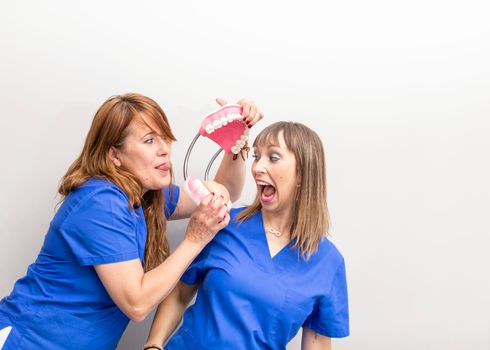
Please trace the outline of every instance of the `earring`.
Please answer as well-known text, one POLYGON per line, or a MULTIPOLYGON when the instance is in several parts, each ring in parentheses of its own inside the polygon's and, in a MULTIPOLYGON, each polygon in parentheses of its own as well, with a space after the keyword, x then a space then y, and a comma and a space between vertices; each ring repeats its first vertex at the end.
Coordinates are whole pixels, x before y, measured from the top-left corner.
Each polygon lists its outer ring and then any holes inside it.
POLYGON ((117 166, 115 167, 120 167, 121 165, 121 163, 119 159, 115 158, 114 157, 114 161, 113 159, 115 165, 117 166))

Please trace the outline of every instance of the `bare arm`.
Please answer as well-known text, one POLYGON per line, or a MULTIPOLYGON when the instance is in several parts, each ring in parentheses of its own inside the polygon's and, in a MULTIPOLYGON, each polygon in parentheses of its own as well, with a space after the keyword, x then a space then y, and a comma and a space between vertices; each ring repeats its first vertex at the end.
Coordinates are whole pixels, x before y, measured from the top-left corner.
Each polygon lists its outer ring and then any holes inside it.
POLYGON ((246 169, 245 162, 240 155, 234 161, 232 155, 226 153, 223 157, 222 161, 215 176, 214 181, 215 181, 223 185, 228 189, 230 196, 230 200, 233 202, 237 201, 240 198, 241 192, 245 183, 245 175, 246 169))
POLYGON ((214 236, 217 232, 228 224, 229 218, 226 206, 222 204, 222 198, 209 195, 203 201, 190 219, 184 239, 176 249, 162 264, 150 271, 145 273, 138 259, 108 264, 96 265, 95 269, 105 288, 118 307, 131 319, 136 322, 141 322, 173 289, 186 269, 203 248, 214 236))
POLYGON ((171 293, 159 306, 155 315, 145 346, 153 345, 162 346, 174 331, 180 322, 183 316, 183 313, 195 294, 198 288, 198 284, 192 285, 188 285, 180 281, 171 293))
POLYGON ((301 350, 331 350, 331 338, 319 334, 307 327, 303 327, 302 337, 301 350))

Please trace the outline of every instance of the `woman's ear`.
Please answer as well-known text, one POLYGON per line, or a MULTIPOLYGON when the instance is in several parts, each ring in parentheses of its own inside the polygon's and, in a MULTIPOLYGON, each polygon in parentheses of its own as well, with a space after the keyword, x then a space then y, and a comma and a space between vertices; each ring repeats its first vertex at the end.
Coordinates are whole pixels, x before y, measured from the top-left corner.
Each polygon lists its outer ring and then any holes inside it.
POLYGON ((114 163, 116 167, 120 167, 122 165, 120 160, 118 158, 117 153, 118 153, 116 149, 112 146, 109 150, 108 154, 110 159, 114 163))

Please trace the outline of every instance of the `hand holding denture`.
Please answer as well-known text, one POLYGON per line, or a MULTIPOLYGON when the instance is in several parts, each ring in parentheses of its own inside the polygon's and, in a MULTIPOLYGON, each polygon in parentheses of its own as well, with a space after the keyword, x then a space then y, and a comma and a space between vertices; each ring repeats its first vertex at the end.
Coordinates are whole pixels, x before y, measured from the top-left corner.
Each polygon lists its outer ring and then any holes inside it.
MULTIPOLYGON (((263 118, 263 114, 257 107, 253 101, 243 98, 236 103, 242 107, 242 112, 241 114, 243 118, 244 123, 250 128, 263 118)), ((216 101, 221 107, 227 104, 227 101, 221 98, 217 98, 216 101)))

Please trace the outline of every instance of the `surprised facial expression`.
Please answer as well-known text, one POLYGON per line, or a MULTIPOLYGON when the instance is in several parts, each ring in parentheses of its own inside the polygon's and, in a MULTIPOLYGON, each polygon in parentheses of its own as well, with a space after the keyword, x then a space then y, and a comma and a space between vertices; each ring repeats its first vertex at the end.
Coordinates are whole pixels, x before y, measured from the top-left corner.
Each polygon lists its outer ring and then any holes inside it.
POLYGON ((278 136, 278 144, 274 144, 270 143, 261 147, 255 147, 253 156, 254 160, 252 167, 252 173, 256 182, 262 206, 264 210, 289 214, 289 212, 294 207, 297 193, 299 180, 296 171, 296 162, 295 155, 286 147, 282 132, 278 136))

